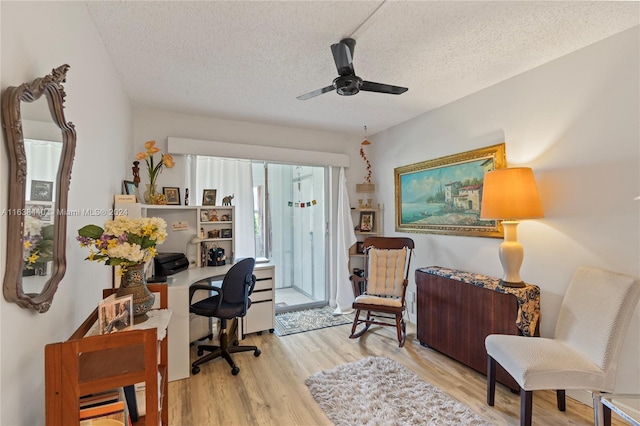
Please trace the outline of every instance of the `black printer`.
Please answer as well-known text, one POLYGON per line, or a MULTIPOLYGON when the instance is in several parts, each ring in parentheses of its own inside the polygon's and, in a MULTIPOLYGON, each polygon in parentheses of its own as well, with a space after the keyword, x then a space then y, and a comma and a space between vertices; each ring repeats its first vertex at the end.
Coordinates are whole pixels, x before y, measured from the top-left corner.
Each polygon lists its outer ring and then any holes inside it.
POLYGON ((154 278, 166 277, 187 269, 189 266, 189 262, 186 256, 182 253, 157 253, 154 259, 154 278))

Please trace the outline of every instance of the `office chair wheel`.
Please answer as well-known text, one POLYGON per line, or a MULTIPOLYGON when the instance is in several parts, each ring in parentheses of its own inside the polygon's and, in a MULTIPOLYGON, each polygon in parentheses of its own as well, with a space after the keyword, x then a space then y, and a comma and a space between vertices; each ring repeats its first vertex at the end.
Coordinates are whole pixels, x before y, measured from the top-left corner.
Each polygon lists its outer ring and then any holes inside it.
POLYGON ((261 352, 259 349, 255 349, 254 354, 255 358, 256 357, 260 356, 261 352))
POLYGON ((233 367, 231 371, 234 376, 238 374, 240 370, 238 367, 233 367))
POLYGON ((273 334, 275 329, 271 328, 270 330, 269 328, 269 333, 273 334))
POLYGON ((195 375, 199 373, 200 372, 200 368, 198 366, 194 366, 193 368, 192 366, 192 374, 195 375))

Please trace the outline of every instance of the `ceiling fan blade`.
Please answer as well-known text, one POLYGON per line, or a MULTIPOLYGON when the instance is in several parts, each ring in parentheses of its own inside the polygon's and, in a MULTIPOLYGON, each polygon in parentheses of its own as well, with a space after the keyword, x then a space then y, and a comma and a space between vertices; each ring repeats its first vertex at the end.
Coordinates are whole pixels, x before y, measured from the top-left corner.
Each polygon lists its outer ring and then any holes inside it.
POLYGON ((353 60, 353 50, 355 46, 355 40, 351 39, 343 39, 340 43, 332 44, 331 49, 339 76, 341 76, 354 74, 354 70, 352 62, 353 60))
POLYGON ((362 91, 366 91, 384 93, 399 95, 407 91, 408 88, 378 83, 367 81, 363 81, 360 90, 362 91))
POLYGON ((332 85, 298 96, 297 99, 302 100, 306 100, 325 93, 335 90, 335 87, 332 85))

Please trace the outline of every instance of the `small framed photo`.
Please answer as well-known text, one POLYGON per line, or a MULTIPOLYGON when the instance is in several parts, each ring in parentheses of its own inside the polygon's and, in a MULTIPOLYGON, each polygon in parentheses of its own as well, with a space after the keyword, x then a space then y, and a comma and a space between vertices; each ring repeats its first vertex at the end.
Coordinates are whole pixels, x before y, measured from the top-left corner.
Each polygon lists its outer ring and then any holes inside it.
POLYGON ((217 210, 213 209, 209 211, 208 216, 209 214, 209 219, 207 219, 211 222, 215 222, 219 221, 217 210))
POLYGON ((371 232, 373 231, 374 217, 375 213, 373 212, 361 212, 360 215, 360 231, 363 232, 371 232))
POLYGON ((180 189, 177 187, 163 187, 163 193, 166 197, 167 205, 181 205, 180 196, 180 189))
POLYGON ((202 205, 216 205, 216 196, 217 190, 215 189, 204 189, 203 192, 203 196, 202 205))
POLYGON ((133 325, 133 295, 128 295, 117 299, 114 294, 99 302, 98 313, 98 321, 100 334, 108 334, 128 329, 133 325))
POLYGON ((209 220, 209 211, 204 209, 200 210, 200 221, 203 222, 208 222, 209 220))
MULTIPOLYGON (((356 253, 359 254, 364 254, 364 243, 365 242, 359 241, 357 242, 356 243, 356 253)), ((355 275, 355 272, 354 273, 355 275)))
POLYGON ((123 183, 123 189, 125 194, 128 195, 135 195, 136 199, 137 202, 141 202, 141 199, 140 199, 138 187, 136 183, 132 181, 124 180, 123 183))
POLYGON ((49 181, 31 180, 31 194, 30 201, 53 201, 53 182, 49 181))

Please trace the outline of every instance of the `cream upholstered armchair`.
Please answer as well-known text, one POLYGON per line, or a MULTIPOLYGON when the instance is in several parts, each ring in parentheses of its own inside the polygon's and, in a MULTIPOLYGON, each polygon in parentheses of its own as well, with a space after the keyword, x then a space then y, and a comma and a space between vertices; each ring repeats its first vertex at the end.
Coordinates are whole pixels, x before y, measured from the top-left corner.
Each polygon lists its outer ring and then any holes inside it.
POLYGON ((406 327, 403 315, 405 308, 405 299, 411 255, 414 247, 413 239, 398 237, 369 237, 364 240, 363 244, 365 252, 365 277, 360 277, 355 275, 351 276, 355 299, 353 307, 356 311, 350 338, 358 338, 366 332, 371 325, 378 325, 395 327, 400 347, 404 346, 406 334, 406 327), (360 315, 362 311, 366 311, 366 318, 361 320, 360 315), (364 324, 361 330, 357 332, 357 326, 364 324))
MULTIPOLYGON (((640 280, 634 277, 591 267, 580 267, 574 274, 563 300, 556 325, 554 338, 533 338, 520 336, 488 335, 485 341, 488 358, 487 391, 487 404, 494 406, 496 363, 500 364, 519 384, 521 399, 521 425, 531 425, 532 407, 532 390, 556 389, 558 410, 565 411, 565 389, 581 389, 594 391, 594 415, 598 422, 599 392, 611 392, 614 388, 618 358, 631 318, 640 297, 640 280)), ((610 411, 606 411, 605 424, 610 424, 610 411)))

